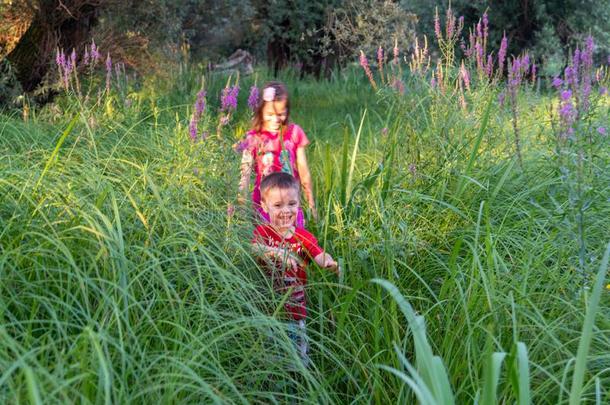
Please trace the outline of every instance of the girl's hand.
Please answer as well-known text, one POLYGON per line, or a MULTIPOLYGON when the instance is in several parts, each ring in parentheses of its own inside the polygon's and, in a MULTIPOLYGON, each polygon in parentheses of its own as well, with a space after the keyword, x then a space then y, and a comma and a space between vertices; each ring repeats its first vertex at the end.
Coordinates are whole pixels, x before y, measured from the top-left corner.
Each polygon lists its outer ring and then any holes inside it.
POLYGON ((317 223, 318 220, 318 213, 316 208, 314 207, 316 206, 312 206, 311 208, 310 206, 311 214, 313 218, 317 223))

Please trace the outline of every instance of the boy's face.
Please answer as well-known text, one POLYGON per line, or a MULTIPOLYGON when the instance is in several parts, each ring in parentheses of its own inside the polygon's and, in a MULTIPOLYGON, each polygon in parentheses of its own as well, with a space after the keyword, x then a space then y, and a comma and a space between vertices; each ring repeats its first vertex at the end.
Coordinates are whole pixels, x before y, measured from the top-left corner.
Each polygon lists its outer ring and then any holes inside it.
POLYGON ((286 100, 279 100, 271 102, 265 102, 262 109, 263 129, 269 132, 273 133, 277 133, 282 125, 286 119, 287 115, 287 104, 286 100))
POLYGON ((269 214, 271 225, 279 231, 284 231, 293 227, 296 221, 299 204, 299 190, 295 188, 289 188, 285 189, 276 187, 272 187, 263 192, 261 204, 263 210, 269 214))

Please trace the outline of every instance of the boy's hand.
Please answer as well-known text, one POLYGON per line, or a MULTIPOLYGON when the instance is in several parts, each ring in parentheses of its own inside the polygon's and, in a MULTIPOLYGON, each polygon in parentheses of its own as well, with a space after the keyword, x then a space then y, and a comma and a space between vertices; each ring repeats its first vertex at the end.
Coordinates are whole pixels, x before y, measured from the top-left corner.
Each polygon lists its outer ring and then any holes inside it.
POLYGON ((325 253, 320 254, 314 258, 315 262, 321 267, 333 271, 338 275, 340 275, 340 269, 338 264, 329 254, 325 253))

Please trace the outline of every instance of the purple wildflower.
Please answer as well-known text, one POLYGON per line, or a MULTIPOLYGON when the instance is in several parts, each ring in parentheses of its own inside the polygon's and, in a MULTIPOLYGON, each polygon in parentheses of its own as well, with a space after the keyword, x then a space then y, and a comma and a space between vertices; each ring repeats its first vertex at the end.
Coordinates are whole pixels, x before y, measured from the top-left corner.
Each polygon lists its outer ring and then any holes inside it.
POLYGON ((571 126, 576 118, 577 112, 573 104, 569 101, 562 103, 559 110, 559 114, 562 120, 566 126, 571 126))
POLYGON ((565 81, 567 85, 576 85, 577 83, 576 69, 572 66, 567 66, 564 72, 565 81))
POLYGON ((431 88, 435 88, 437 84, 436 80, 434 76, 434 74, 431 78, 430 83, 431 88))
POLYGON ((449 41, 452 37, 453 37, 455 28, 455 18, 453 15, 451 8, 448 8, 446 14, 446 36, 449 41))
POLYGON ((488 35, 488 25, 489 21, 488 20, 488 16, 486 12, 483 15, 483 38, 486 42, 488 35))
POLYGON ((112 77, 112 61, 109 53, 107 53, 106 64, 106 91, 110 91, 110 84, 112 77))
POLYGON ((193 116, 189 124, 189 133, 190 137, 193 142, 196 142, 197 138, 198 130, 197 126, 197 122, 194 117, 193 116))
POLYGON ((205 108, 205 98, 206 94, 205 90, 202 90, 197 93, 195 105, 195 113, 198 119, 201 117, 205 108))
POLYGON ((366 69, 367 67, 368 69, 368 61, 366 57, 366 56, 363 51, 361 51, 360 56, 360 57, 359 61, 361 66, 366 69))
POLYGON ((249 147, 249 144, 247 139, 244 139, 238 142, 233 145, 233 148, 235 152, 240 154, 249 147))
POLYGON ((384 51, 382 47, 380 45, 377 51, 377 58, 379 65, 381 65, 383 61, 384 57, 384 51))
POLYGON ((558 77, 555 77, 552 82, 552 86, 558 89, 560 87, 563 85, 563 81, 558 77))
POLYGON ((363 68, 373 88, 376 90, 377 88, 376 84, 369 66, 366 56, 362 50, 360 52, 360 64, 363 68))
POLYGON ((436 9, 434 20, 434 28, 435 34, 439 42, 442 40, 442 35, 440 25, 440 20, 438 14, 438 9, 436 9))
POLYGON ((388 128, 387 127, 383 127, 381 130, 381 134, 382 136, 386 136, 388 132, 388 128))
POLYGON ((224 88, 222 92, 221 99, 221 111, 229 111, 237 109, 237 97, 239 92, 239 88, 238 84, 233 86, 224 88))
POLYGON ((489 54, 488 56, 486 65, 485 70, 486 70, 485 72, 488 78, 492 76, 493 67, 493 63, 492 54, 489 54))
POLYGON ((60 51, 58 48, 56 56, 56 63, 59 68, 63 68, 65 63, 65 55, 63 51, 60 51))
POLYGON ((601 127, 601 126, 597 128, 597 131, 600 135, 605 136, 607 135, 607 131, 605 127, 601 127))
POLYGON ((591 67, 593 62, 592 58, 594 49, 594 41, 591 35, 588 35, 585 41, 585 49, 581 56, 581 59, 583 63, 587 67, 591 67))
POLYGON ((502 74, 505 60, 506 56, 508 40, 504 32, 501 42, 500 47, 498 54, 498 71, 500 75, 502 74))
POLYGON ((91 58, 93 63, 98 62, 101 57, 99 50, 96 45, 94 41, 95 40, 92 40, 91 49, 91 58))
POLYGON ((87 47, 85 47, 85 52, 83 58, 83 63, 85 66, 89 64, 90 55, 89 54, 87 47))
POLYGON ((572 91, 568 89, 569 90, 565 90, 561 91, 560 96, 562 101, 566 101, 570 99, 572 95, 572 91))
POLYGON ((73 50, 70 56, 70 60, 73 68, 77 67, 76 66, 76 60, 77 56, 74 47, 73 50))
POLYGON ((250 91, 250 93, 248 99, 248 105, 250 109, 254 112, 256 109, 258 105, 259 101, 259 90, 257 86, 251 86, 250 91))

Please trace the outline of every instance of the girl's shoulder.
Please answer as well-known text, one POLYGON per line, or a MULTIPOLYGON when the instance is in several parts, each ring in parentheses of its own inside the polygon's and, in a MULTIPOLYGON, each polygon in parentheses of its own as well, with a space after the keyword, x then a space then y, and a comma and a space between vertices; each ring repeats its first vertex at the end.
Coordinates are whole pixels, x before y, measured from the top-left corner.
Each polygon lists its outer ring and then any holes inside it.
POLYGON ((289 134, 288 137, 294 144, 296 147, 305 146, 310 143, 304 131, 298 124, 294 123, 290 123, 286 129, 286 133, 289 134))

